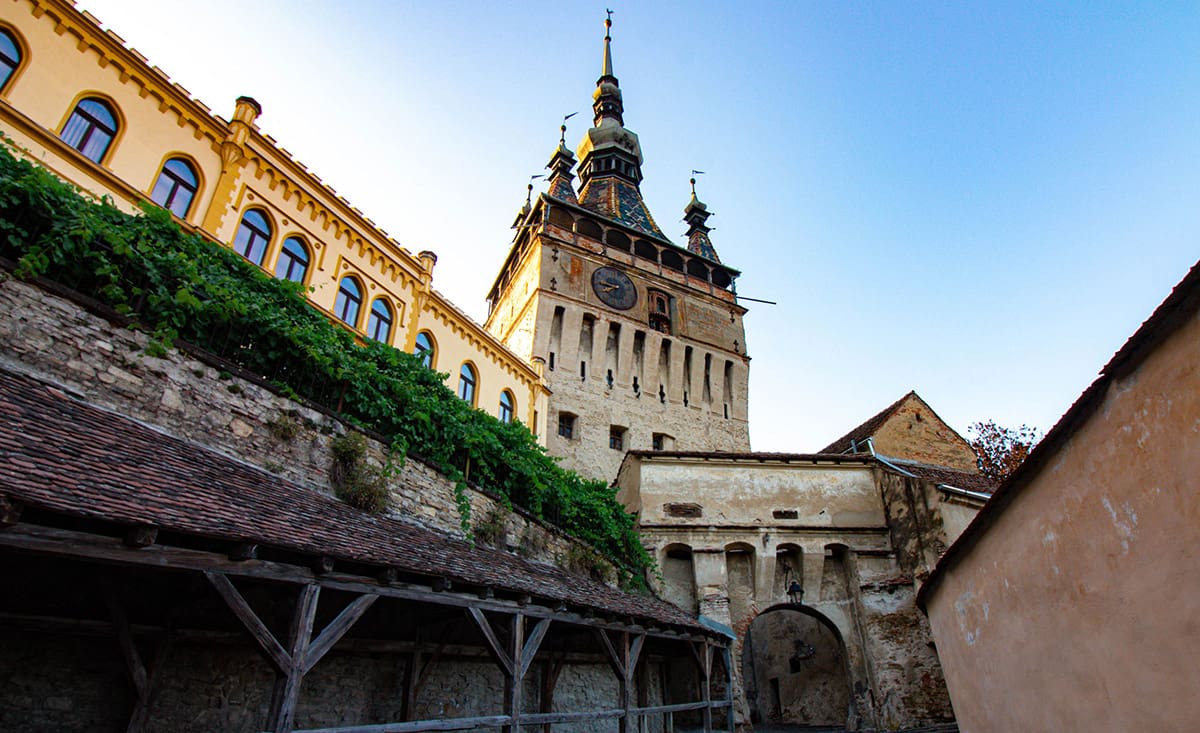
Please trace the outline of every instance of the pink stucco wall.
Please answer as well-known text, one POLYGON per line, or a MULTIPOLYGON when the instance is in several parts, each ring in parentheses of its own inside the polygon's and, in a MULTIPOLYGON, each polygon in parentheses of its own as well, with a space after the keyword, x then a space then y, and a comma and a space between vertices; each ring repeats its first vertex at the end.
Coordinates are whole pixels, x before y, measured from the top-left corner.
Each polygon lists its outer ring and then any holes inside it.
POLYGON ((1200 374, 1200 316, 1195 312, 1132 373, 1109 384, 1099 408, 1074 431, 967 551, 947 567, 925 603, 961 730, 967 733, 1025 731, 1200 731, 1200 374))

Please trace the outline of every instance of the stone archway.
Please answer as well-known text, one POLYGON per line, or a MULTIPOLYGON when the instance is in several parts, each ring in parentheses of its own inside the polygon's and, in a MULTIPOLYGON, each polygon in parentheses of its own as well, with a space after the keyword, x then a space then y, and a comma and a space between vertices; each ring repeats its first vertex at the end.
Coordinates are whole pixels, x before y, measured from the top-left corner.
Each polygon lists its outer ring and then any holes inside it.
POLYGON ((817 726, 845 726, 850 718, 853 699, 846 648, 840 633, 828 618, 806 606, 785 604, 763 611, 747 628, 741 651, 742 677, 751 723, 817 726))

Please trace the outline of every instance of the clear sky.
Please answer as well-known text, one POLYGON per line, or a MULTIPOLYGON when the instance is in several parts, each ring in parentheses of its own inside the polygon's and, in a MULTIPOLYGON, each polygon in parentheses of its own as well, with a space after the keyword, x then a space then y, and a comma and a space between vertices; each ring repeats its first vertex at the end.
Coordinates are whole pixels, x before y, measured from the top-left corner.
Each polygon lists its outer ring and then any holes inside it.
MULTIPOLYGON (((960 433, 978 419, 1049 429, 1200 255, 1200 2, 1005 2, 614 3, 613 62, 624 95, 626 125, 639 134, 646 159, 642 192, 659 225, 682 245, 690 169, 703 170, 697 193, 713 212, 713 241, 724 263, 741 270, 739 295, 779 302, 775 306, 747 303, 752 448, 769 451, 815 451, 914 388, 960 433)), ((485 295, 512 241, 510 228, 530 176, 544 171, 566 113, 572 148, 590 123, 590 96, 600 69, 605 4, 586 2, 313 2, 305 0, 78 0, 92 13, 224 118, 242 93, 263 104, 260 127, 409 249, 438 252, 435 286, 480 321, 485 317, 485 295)))

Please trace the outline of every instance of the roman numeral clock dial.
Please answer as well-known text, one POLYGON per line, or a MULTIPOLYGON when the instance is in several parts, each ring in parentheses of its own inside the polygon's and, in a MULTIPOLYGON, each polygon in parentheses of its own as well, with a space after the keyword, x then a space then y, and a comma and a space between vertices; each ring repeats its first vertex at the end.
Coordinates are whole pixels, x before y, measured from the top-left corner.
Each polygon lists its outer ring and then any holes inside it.
POLYGON ((620 270, 612 267, 601 267, 594 271, 592 277, 592 287, 598 298, 608 306, 618 310, 627 310, 633 307, 637 301, 637 290, 629 276, 620 270))

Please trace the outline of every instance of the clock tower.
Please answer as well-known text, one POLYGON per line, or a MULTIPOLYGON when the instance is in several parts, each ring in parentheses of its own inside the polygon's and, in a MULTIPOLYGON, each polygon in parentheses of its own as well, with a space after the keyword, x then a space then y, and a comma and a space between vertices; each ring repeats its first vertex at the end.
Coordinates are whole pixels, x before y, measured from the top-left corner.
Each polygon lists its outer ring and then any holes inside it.
POLYGON ((749 363, 742 320, 746 310, 738 303, 733 284, 739 272, 721 263, 709 237, 708 208, 696 198, 694 179, 691 199, 685 209, 687 247, 676 246, 658 227, 640 193, 642 153, 637 135, 624 126, 622 95, 612 67, 610 19, 606 21, 602 72, 593 95, 594 122, 573 154, 565 145, 565 129, 547 167, 551 170, 546 192, 527 200, 514 225, 515 241, 489 294, 487 328, 513 350, 541 368, 550 391, 546 413, 533 428, 563 465, 591 478, 613 481, 626 450, 749 452, 747 409, 749 363), (579 189, 573 182, 578 162, 579 189))

